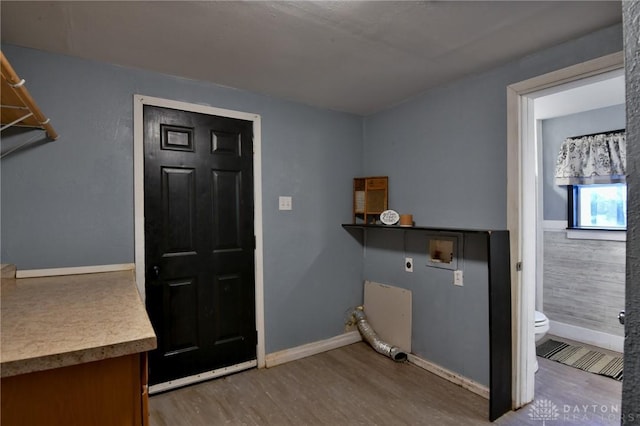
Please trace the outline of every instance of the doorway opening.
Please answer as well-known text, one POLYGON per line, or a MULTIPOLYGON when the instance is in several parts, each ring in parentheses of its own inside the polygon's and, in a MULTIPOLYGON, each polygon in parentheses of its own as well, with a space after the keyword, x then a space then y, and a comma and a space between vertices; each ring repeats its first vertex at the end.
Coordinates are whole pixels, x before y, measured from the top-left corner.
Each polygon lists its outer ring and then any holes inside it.
POLYGON ((538 172, 539 152, 536 138, 537 128, 535 112, 537 98, 563 91, 572 86, 577 87, 585 84, 586 79, 607 79, 606 74, 623 68, 623 53, 619 52, 566 68, 511 85, 507 89, 508 154, 507 219, 511 240, 513 336, 513 390, 513 407, 518 408, 532 401, 534 397, 535 371, 536 362, 534 332, 534 317, 536 302, 536 284, 541 273, 541 260, 542 214, 541 187, 538 172))

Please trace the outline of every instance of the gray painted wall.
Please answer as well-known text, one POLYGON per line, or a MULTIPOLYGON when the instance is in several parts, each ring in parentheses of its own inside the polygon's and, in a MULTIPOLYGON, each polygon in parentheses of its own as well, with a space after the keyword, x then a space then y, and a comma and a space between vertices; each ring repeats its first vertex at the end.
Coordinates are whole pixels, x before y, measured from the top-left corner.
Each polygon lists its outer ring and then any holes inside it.
MULTIPOLYGON (((261 114, 262 120, 263 218, 264 228, 264 277, 267 353, 335 336, 343 332, 344 311, 361 303, 361 246, 338 226, 351 219, 351 178, 361 172, 362 126, 360 117, 310 107, 216 85, 11 46, 2 45, 3 51, 21 77, 26 79, 29 90, 60 134, 60 140, 20 151, 2 160, 1 226, 3 263, 13 263, 23 269, 126 263, 134 261, 133 156, 133 94, 141 94, 261 114), (277 211, 278 195, 292 195, 293 211, 277 211)), ((2 144, 13 142, 7 138, 2 144)))
POLYGON ((625 105, 617 105, 608 107, 541 121, 542 133, 542 163, 544 220, 567 220, 567 193, 566 186, 559 186, 555 184, 555 167, 558 153, 563 141, 568 137, 607 131, 625 128, 625 105))
POLYGON ((454 83, 431 90, 393 108, 364 118, 364 171, 366 175, 389 175, 389 207, 401 212, 414 214, 415 223, 422 226, 489 229, 506 228, 506 174, 507 170, 506 101, 506 87, 510 84, 617 51, 622 49, 621 26, 617 25, 537 53, 486 72, 468 77, 454 83))
POLYGON ((420 231, 367 230, 364 275, 374 281, 407 289, 412 291, 412 353, 489 387, 489 338, 487 241, 483 234, 465 234, 460 252, 463 256, 458 261, 458 268, 464 271, 464 287, 453 286, 453 270, 428 266, 428 237, 435 235, 420 231), (412 257, 414 262, 414 273, 404 272, 404 257, 412 257))
MULTIPOLYGON (((364 119, 364 175, 389 175, 389 207, 402 213, 412 213, 417 226, 432 227, 506 229, 507 140, 506 131, 506 87, 510 84, 620 50, 622 49, 621 26, 614 26, 573 41, 545 50, 495 69, 431 90, 397 106, 364 119)), ((488 300, 482 296, 487 284, 481 282, 481 270, 486 267, 486 254, 471 242, 465 245, 465 257, 468 249, 476 252, 473 262, 464 262, 465 287, 456 288, 449 281, 451 270, 445 273, 427 268, 416 268, 414 274, 407 274, 402 267, 403 243, 390 235, 374 237, 370 231, 364 263, 364 279, 411 289, 413 293, 413 351, 426 359, 486 385, 488 381, 488 334, 483 328, 488 317, 488 300)), ((412 238, 407 247, 418 247, 423 243, 412 238)), ((420 256, 424 259, 424 251, 419 251, 413 262, 420 256)))
POLYGON ((626 282, 626 311, 624 373, 622 402, 623 422, 630 425, 640 425, 640 71, 640 1, 636 0, 622 1, 625 51, 627 132, 628 200, 627 259, 626 282))
MULTIPOLYGON (((419 268, 408 278, 397 258, 405 256, 399 241, 368 241, 366 250, 377 246, 381 252, 368 252, 363 264, 360 243, 337 225, 351 220, 351 180, 354 175, 390 175, 390 207, 404 213, 412 213, 417 224, 438 227, 475 228, 506 228, 506 85, 621 49, 621 27, 616 26, 529 56, 503 66, 430 91, 389 110, 364 118, 315 109, 263 96, 209 84, 4 45, 2 49, 28 83, 32 93, 62 135, 61 140, 16 154, 2 163, 2 262, 16 262, 21 269, 133 262, 132 95, 137 93, 262 114, 263 126, 263 161, 266 339, 268 353, 341 333, 346 309, 362 302, 362 278, 414 289, 414 344, 415 352, 486 385, 488 381, 487 331, 482 329, 487 317, 486 284, 479 279, 486 267, 486 254, 470 240, 464 256, 477 252, 465 265, 465 287, 456 288, 446 282, 433 268, 419 268), (293 195, 293 212, 277 212, 277 195, 293 195), (443 347, 463 352, 448 363, 443 347), (454 312, 447 317, 440 307, 454 312), (459 327, 477 320, 473 327, 459 327)), ((423 255, 422 242, 409 239, 406 249, 423 255)))

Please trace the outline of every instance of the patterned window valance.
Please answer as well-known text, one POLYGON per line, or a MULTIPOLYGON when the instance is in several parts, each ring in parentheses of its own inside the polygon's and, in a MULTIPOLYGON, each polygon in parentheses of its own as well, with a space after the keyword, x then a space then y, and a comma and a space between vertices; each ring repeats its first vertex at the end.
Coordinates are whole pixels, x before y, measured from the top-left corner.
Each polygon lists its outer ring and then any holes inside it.
POLYGON ((555 176, 557 185, 598 184, 624 183, 626 179, 626 140, 624 130, 615 132, 604 133, 565 139, 560 149, 557 160, 555 176))

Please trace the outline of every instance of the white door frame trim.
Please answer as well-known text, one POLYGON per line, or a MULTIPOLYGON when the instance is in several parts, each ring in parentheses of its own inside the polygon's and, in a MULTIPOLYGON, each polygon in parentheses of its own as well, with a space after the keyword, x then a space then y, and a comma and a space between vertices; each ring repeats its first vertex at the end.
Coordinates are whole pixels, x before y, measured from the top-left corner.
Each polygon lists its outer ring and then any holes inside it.
POLYGON ((535 120, 533 114, 533 98, 527 95, 549 88, 624 67, 623 51, 615 53, 516 83, 507 87, 507 227, 510 232, 511 248, 510 258, 511 262, 513 355, 513 407, 518 408, 532 401, 534 397, 534 326, 536 263, 536 240, 540 225, 535 213, 539 209, 535 162, 536 149, 535 142, 535 120), (516 266, 522 261, 522 270, 518 272, 516 266))
POLYGON ((255 298, 257 341, 257 368, 265 368, 265 340, 264 307, 262 203, 261 152, 261 116, 257 114, 237 111, 147 96, 136 94, 133 101, 134 123, 134 207, 135 262, 136 282, 141 296, 144 302, 145 296, 145 249, 144 226, 144 162, 143 105, 150 105, 206 114, 240 119, 253 122, 253 129, 254 219, 254 230, 256 239, 255 258, 255 298))

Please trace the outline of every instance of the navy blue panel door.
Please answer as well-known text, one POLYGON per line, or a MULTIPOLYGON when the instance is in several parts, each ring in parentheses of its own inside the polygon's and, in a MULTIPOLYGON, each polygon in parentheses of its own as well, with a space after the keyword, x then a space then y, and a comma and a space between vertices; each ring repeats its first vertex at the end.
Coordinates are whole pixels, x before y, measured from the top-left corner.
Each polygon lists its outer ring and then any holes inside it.
POLYGON ((145 160, 144 168, 146 299, 147 309, 158 338, 158 348, 149 354, 149 383, 153 385, 256 359, 254 256, 253 145, 252 122, 236 119, 144 105, 144 138, 145 160))

